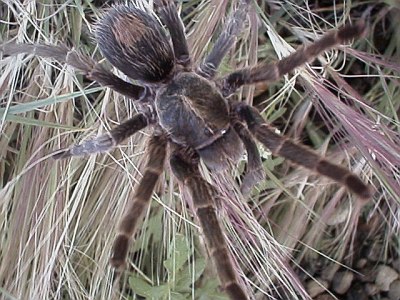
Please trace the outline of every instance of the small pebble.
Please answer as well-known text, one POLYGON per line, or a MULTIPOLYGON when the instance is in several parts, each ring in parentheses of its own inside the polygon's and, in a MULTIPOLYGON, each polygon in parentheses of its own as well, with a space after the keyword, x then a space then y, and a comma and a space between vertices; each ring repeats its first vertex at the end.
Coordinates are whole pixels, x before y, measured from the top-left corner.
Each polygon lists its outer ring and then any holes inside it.
POLYGON ((390 285, 388 293, 388 298, 389 296, 390 300, 400 300, 400 280, 394 280, 390 285))
POLYGON ((317 278, 316 280, 312 280, 308 281, 306 285, 306 289, 309 294, 309 296, 313 298, 322 293, 325 292, 328 286, 329 285, 327 281, 320 279, 317 278))
POLYGON ((366 265, 368 261, 366 258, 362 258, 358 260, 356 264, 356 268, 359 269, 364 268, 366 265))
POLYGON ((348 271, 340 271, 342 272, 337 272, 334 277, 332 283, 332 289, 337 293, 341 295, 345 294, 348 290, 349 289, 354 278, 354 274, 352 272, 348 271))
POLYGON ((341 266, 338 264, 336 263, 328 265, 325 269, 324 267, 323 271, 322 269, 321 278, 324 280, 331 282, 338 270, 341 266))
POLYGON ((389 291, 390 284, 394 281, 399 277, 398 273, 395 270, 388 266, 384 265, 380 265, 378 268, 375 282, 378 287, 381 291, 389 291))
POLYGON ((334 297, 329 294, 325 294, 327 293, 319 295, 312 300, 336 300, 338 299, 334 297))
POLYGON ((373 296, 379 293, 380 290, 379 289, 375 284, 371 283, 366 283, 365 286, 365 290, 367 294, 367 295, 372 296, 373 296))

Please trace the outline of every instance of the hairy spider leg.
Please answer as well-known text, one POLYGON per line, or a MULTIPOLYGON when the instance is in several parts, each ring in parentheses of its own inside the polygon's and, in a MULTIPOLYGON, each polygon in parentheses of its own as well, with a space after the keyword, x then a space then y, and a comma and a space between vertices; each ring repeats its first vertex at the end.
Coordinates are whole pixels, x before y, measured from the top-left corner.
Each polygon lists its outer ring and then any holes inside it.
POLYGON ((245 292, 238 282, 237 274, 234 268, 225 238, 216 214, 215 203, 213 199, 212 187, 201 177, 197 163, 191 163, 186 161, 183 155, 176 150, 171 156, 170 161, 172 171, 175 176, 188 190, 192 199, 195 213, 200 223, 207 247, 214 263, 223 288, 229 296, 231 300, 243 300, 248 299, 245 292))
POLYGON ((261 181, 265 178, 265 172, 262 164, 261 157, 257 145, 248 129, 244 125, 237 121, 233 125, 234 129, 238 134, 245 147, 247 155, 247 168, 242 181, 241 187, 240 187, 242 194, 246 195, 249 194, 253 186, 261 181))
POLYGON ((67 158, 73 156, 79 156, 92 154, 97 153, 103 153, 109 151, 127 138, 131 136, 148 125, 147 117, 143 114, 138 114, 131 118, 126 121, 115 127, 110 131, 105 134, 95 138, 96 139, 88 140, 81 144, 72 146, 71 148, 65 150, 61 149, 56 151, 53 155, 53 159, 62 159, 67 158))
POLYGON ((238 7, 232 14, 229 18, 222 30, 210 53, 207 56, 200 65, 198 69, 198 74, 206 78, 211 79, 214 77, 220 65, 222 60, 235 42, 238 36, 241 32, 245 23, 250 3, 250 0, 241 0, 238 7))
POLYGON ((167 27, 169 31, 173 46, 176 63, 181 65, 186 68, 190 68, 191 62, 187 41, 185 35, 185 29, 181 19, 177 11, 176 5, 173 0, 158 0, 154 2, 157 5, 156 10, 162 21, 167 27))
POLYGON ((260 113, 254 108, 244 104, 240 104, 237 109, 239 115, 247 124, 252 134, 266 147, 274 154, 286 158, 292 162, 332 179, 346 187, 362 199, 370 199, 372 196, 371 190, 367 185, 363 183, 359 177, 348 170, 338 165, 331 163, 306 146, 297 144, 293 141, 274 132, 273 128, 265 122, 260 113))
POLYGON ((118 232, 112 248, 112 254, 110 260, 110 264, 118 271, 123 271, 126 267, 126 261, 131 240, 137 230, 137 226, 142 219, 145 211, 148 208, 153 191, 160 175, 163 171, 166 154, 166 149, 167 141, 166 137, 161 135, 162 136, 154 136, 149 140, 147 152, 148 158, 143 176, 136 189, 132 202, 128 207, 118 226, 118 232))
POLYGON ((231 73, 222 79, 222 92, 224 96, 229 96, 240 87, 247 84, 252 84, 265 81, 275 81, 284 75, 292 71, 296 68, 308 62, 310 62, 323 52, 340 44, 345 43, 355 38, 362 36, 365 31, 365 23, 361 21, 353 25, 346 25, 337 30, 333 30, 325 34, 318 40, 309 45, 301 46, 294 52, 288 56, 274 63, 261 63, 254 67, 244 68, 231 73))
POLYGON ((27 54, 33 54, 41 57, 52 58, 62 63, 65 63, 70 66, 81 72, 91 80, 98 82, 100 85, 111 88, 119 93, 128 97, 134 100, 140 99, 141 95, 145 92, 145 88, 137 85, 134 85, 123 80, 103 67, 91 57, 80 53, 63 45, 59 46, 53 46, 41 44, 25 44, 7 43, 0 46, 0 51, 6 55, 14 55, 26 53, 27 54))

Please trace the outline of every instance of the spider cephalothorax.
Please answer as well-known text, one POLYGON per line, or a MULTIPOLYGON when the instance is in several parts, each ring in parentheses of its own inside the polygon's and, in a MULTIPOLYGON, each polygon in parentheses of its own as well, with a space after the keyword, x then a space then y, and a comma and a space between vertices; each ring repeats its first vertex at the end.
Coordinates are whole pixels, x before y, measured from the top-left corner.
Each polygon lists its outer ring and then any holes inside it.
POLYGON ((236 161, 242 153, 241 143, 239 137, 235 131, 231 129, 231 118, 228 103, 222 96, 214 84, 208 80, 192 72, 179 73, 167 86, 161 88, 156 97, 156 108, 159 119, 159 123, 165 131, 169 133, 171 139, 177 144, 195 149, 200 156, 211 169, 219 169, 223 168, 228 160, 236 161), (223 143, 218 142, 223 138, 223 143))
POLYGON ((329 32, 312 44, 300 48, 289 56, 275 63, 261 63, 256 66, 237 70, 217 80, 214 77, 222 60, 234 43, 245 21, 250 0, 243 0, 232 14, 210 52, 198 66, 192 65, 183 27, 173 0, 155 0, 158 15, 168 30, 169 38, 164 28, 152 12, 133 6, 115 6, 108 11, 97 26, 96 38, 102 53, 108 61, 139 84, 132 84, 121 79, 87 56, 61 46, 55 46, 7 43, 1 46, 0 51, 8 55, 23 53, 34 53, 40 56, 52 57, 71 65, 102 85, 107 86, 136 101, 140 113, 113 129, 107 134, 56 153, 55 159, 107 151, 146 126, 153 126, 154 132, 148 144, 148 161, 142 179, 136 189, 135 195, 119 226, 112 252, 111 265, 120 271, 125 268, 129 246, 140 220, 149 203, 153 190, 164 167, 168 145, 171 150, 170 164, 173 174, 188 190, 193 200, 193 207, 203 232, 209 252, 213 259, 222 285, 231 299, 248 299, 246 291, 239 283, 220 224, 217 218, 214 198, 214 188, 202 178, 197 165, 200 158, 213 171, 225 170, 229 162, 235 162, 246 150, 248 161, 246 173, 243 179, 241 189, 246 193, 263 178, 262 164, 255 140, 259 141, 273 153, 330 178, 344 185, 360 198, 367 199, 371 197, 370 189, 357 176, 346 169, 329 162, 311 150, 277 134, 264 120, 256 109, 241 102, 235 102, 227 97, 243 85, 275 80, 299 66, 310 61, 326 49, 361 36, 364 30, 363 22, 345 26, 336 31, 329 32))

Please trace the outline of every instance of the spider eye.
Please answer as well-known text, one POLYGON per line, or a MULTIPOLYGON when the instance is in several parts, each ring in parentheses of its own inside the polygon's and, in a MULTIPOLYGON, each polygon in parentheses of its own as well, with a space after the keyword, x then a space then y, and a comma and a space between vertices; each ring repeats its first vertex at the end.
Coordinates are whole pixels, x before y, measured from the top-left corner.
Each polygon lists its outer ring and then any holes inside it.
POLYGON ((116 6, 109 11, 102 19, 97 26, 96 37, 100 49, 104 56, 116 67, 132 79, 139 80, 152 83, 161 81, 166 78, 171 71, 174 65, 174 60, 173 51, 164 30, 159 22, 151 15, 137 8, 124 6, 116 6))

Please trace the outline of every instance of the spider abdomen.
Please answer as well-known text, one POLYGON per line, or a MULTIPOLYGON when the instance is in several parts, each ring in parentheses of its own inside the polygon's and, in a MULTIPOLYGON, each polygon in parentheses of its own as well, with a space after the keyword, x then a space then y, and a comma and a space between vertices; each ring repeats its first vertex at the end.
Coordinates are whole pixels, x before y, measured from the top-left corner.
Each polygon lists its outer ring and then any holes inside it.
POLYGON ((237 135, 230 126, 229 108, 227 102, 220 93, 212 82, 194 73, 189 72, 179 74, 157 94, 156 101, 156 107, 160 124, 174 142, 180 145, 188 146, 198 151, 200 155, 211 168, 216 169, 223 168, 224 162, 228 157, 236 161, 241 153, 241 143, 237 135), (229 139, 228 143, 218 143, 222 139, 229 139), (228 150, 229 147, 236 150, 228 150))
POLYGON ((102 19, 97 27, 96 36, 100 50, 109 62, 128 76, 133 79, 151 83, 161 82, 167 79, 174 67, 174 54, 164 29, 155 17, 140 9, 134 7, 121 5, 113 7, 102 19))

